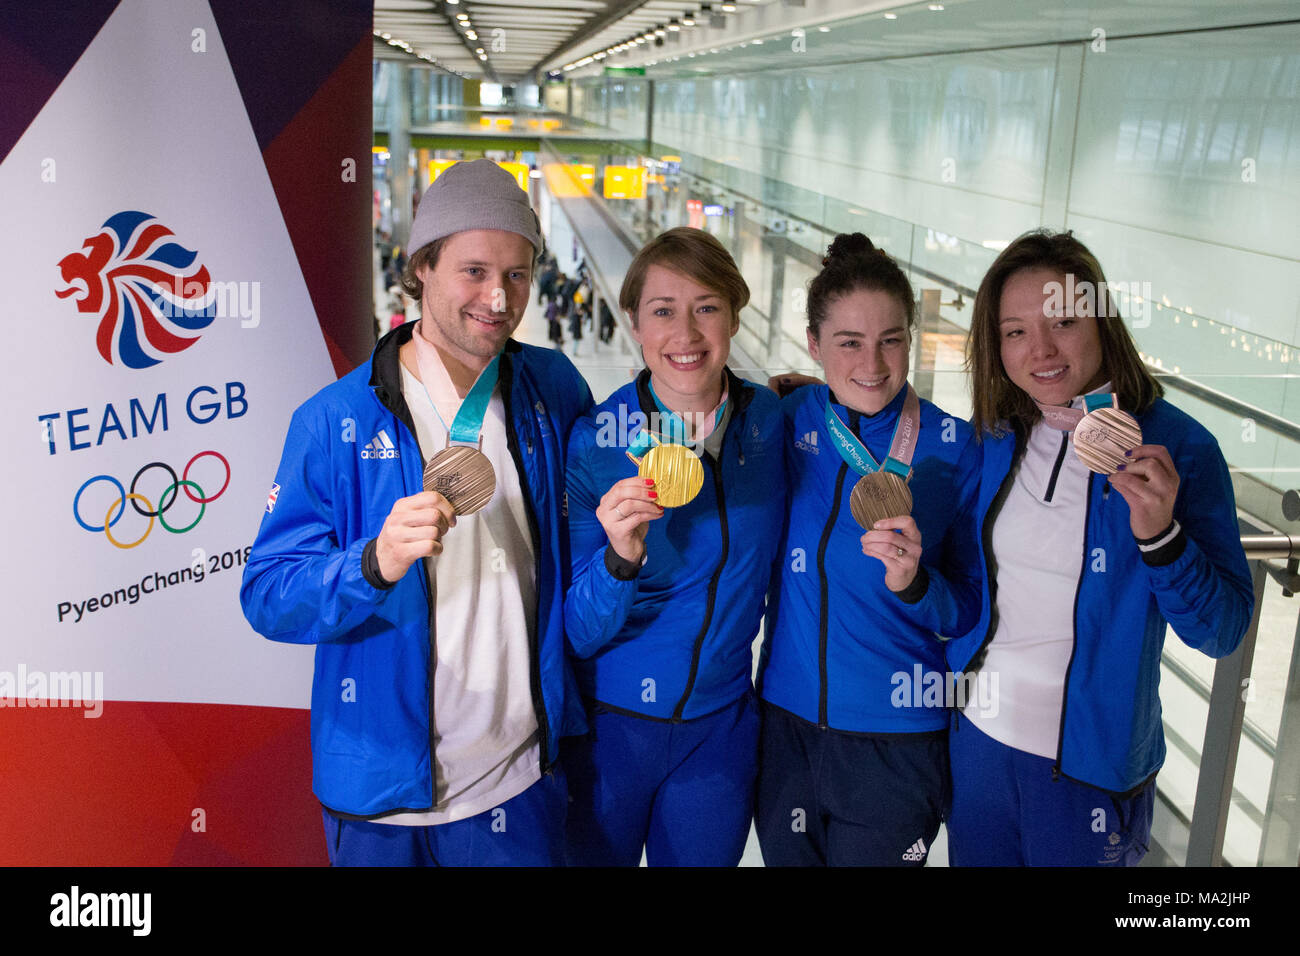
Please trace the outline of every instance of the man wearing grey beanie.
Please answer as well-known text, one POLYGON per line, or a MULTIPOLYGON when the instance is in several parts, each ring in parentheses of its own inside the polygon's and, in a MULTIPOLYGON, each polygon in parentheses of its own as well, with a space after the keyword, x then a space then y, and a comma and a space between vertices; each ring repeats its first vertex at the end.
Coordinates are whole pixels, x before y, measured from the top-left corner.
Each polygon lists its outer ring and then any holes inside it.
POLYGON ((273 490, 244 575, 240 598, 251 625, 269 639, 316 645, 312 706, 313 790, 322 803, 328 855, 333 865, 552 865, 562 863, 567 789, 558 761, 559 737, 584 731, 581 704, 564 654, 562 570, 564 459, 569 427, 593 405, 588 386, 566 357, 552 350, 522 345, 511 338, 528 302, 533 264, 541 243, 537 217, 513 177, 489 160, 450 166, 425 192, 411 230, 403 289, 420 303, 421 321, 400 326, 379 340, 370 361, 308 400, 294 415, 273 490))

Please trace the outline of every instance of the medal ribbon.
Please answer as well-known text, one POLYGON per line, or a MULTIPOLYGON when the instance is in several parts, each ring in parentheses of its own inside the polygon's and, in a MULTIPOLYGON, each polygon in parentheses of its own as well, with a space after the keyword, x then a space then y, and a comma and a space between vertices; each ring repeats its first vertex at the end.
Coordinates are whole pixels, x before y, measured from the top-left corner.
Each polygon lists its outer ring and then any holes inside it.
POLYGON ((644 429, 633 442, 627 454, 635 460, 642 456, 655 444, 701 444, 714 432, 724 416, 729 397, 725 382, 720 402, 710 415, 703 416, 694 438, 688 440, 686 425, 682 417, 665 406, 654 391, 652 382, 648 382, 650 392, 659 410, 664 430, 662 434, 656 434, 644 429))
POLYGON ((1048 426, 1058 430, 1072 433, 1079 422, 1085 415, 1099 408, 1112 407, 1119 409, 1118 397, 1116 393, 1099 393, 1084 395, 1084 408, 1068 406, 1047 405, 1039 402, 1035 402, 1043 416, 1044 421, 1048 426))
MULTIPOLYGON (((498 378, 499 353, 479 375, 463 400, 448 431, 450 444, 467 444, 478 448, 483 420, 498 378)), ((427 396, 440 423, 447 427, 433 399, 428 385, 435 382, 443 393, 455 395, 456 389, 439 356, 435 346, 422 336, 422 320, 416 324, 413 337, 420 376, 427 396)))
POLYGON ((825 409, 825 419, 828 430, 843 460, 859 474, 865 476, 879 470, 891 472, 906 480, 910 478, 912 461, 919 432, 919 398, 908 383, 903 407, 895 427, 888 456, 883 465, 878 464, 862 442, 843 422, 833 408, 828 394, 825 409))

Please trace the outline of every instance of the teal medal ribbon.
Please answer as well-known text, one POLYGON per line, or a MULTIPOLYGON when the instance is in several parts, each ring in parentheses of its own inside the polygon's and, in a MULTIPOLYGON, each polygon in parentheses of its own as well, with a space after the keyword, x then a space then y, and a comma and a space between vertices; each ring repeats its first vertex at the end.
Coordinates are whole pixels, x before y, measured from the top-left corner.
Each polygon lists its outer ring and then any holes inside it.
POLYGON ((919 398, 908 383, 903 408, 899 415, 891 442, 890 451, 883 464, 878 463, 860 440, 835 412, 828 393, 825 405, 825 422, 832 439, 843 460, 860 475, 866 476, 878 471, 895 474, 906 482, 912 474, 911 465, 919 432, 919 398))
POLYGON ((712 424, 705 428, 699 428, 694 439, 688 439, 686 425, 679 414, 668 409, 659 398, 653 387, 652 381, 647 381, 649 390, 660 413, 661 432, 657 434, 652 432, 647 428, 642 430, 630 446, 627 454, 635 460, 641 458, 650 448, 657 444, 666 444, 699 445, 714 431, 724 418, 729 401, 729 396, 724 387, 722 400, 714 411, 712 424))
POLYGON ((413 339, 416 346, 416 356, 426 397, 440 423, 448 429, 449 445, 471 445, 477 448, 480 443, 482 423, 498 379, 500 355, 495 355, 476 379, 469 392, 462 401, 453 421, 448 427, 432 398, 428 384, 436 377, 450 395, 455 393, 454 385, 434 350, 434 346, 422 337, 422 329, 418 324, 413 339))
MULTIPOLYGON (((438 492, 449 502, 458 515, 473 514, 488 504, 495 493, 496 475, 490 459, 480 451, 482 425, 498 379, 500 354, 494 356, 478 376, 460 405, 448 431, 448 444, 425 463, 423 482, 425 490, 438 492)), ((457 392, 432 343, 423 338, 421 324, 415 330, 416 359, 423 388, 430 405, 440 423, 447 426, 433 399, 430 385, 436 381, 441 394, 455 396, 457 392)))

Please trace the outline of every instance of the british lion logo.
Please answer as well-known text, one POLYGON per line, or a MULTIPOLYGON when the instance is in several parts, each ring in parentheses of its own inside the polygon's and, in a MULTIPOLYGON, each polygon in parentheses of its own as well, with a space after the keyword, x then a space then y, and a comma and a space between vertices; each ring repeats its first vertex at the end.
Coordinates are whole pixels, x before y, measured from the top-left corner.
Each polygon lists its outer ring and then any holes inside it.
POLYGON ((65 287, 55 291, 60 299, 75 295, 78 312, 100 316, 95 345, 105 361, 135 369, 148 368, 194 344, 217 315, 216 298, 207 268, 199 262, 197 254, 176 242, 173 232, 149 214, 138 211, 121 211, 108 219, 97 234, 85 240, 81 251, 65 256, 58 264, 65 287))

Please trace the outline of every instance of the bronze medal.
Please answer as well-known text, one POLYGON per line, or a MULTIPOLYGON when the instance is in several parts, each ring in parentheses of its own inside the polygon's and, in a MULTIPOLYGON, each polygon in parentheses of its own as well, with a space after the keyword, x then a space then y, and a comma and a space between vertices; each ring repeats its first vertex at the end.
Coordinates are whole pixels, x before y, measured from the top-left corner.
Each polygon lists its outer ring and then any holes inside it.
POLYGON ((696 497, 703 484, 703 466, 699 458, 686 446, 674 444, 662 444, 649 449, 638 463, 638 476, 654 480, 657 502, 665 508, 679 507, 688 503, 696 497))
POLYGON ((1094 472, 1107 475, 1115 473, 1120 465, 1128 460, 1125 453, 1142 444, 1142 434, 1137 421, 1128 413, 1112 407, 1101 407, 1087 414, 1080 419, 1073 432, 1075 454, 1084 465, 1094 472))
POLYGON ((437 453, 425 466, 423 480, 424 490, 438 492, 449 501, 457 515, 472 515, 491 501, 495 490, 495 471, 489 459, 474 448, 464 445, 451 445, 437 453))
POLYGON ((911 493, 905 480, 893 472, 878 470, 862 477, 853 488, 850 499, 850 510, 855 520, 866 530, 872 530, 876 521, 910 515, 913 503, 911 493))

